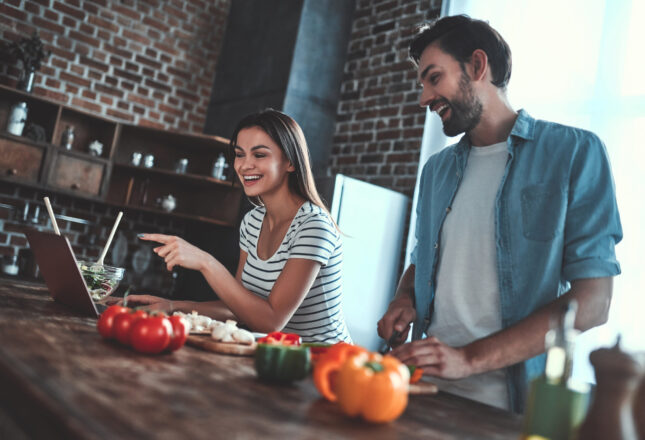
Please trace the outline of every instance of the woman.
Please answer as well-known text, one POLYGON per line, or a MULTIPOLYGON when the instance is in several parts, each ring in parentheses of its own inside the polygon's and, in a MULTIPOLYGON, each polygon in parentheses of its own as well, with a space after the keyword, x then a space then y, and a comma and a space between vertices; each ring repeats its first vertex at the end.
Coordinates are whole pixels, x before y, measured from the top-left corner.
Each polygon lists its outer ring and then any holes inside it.
POLYGON ((235 278, 214 257, 177 237, 158 234, 141 234, 140 239, 162 243, 154 251, 164 259, 169 271, 177 266, 200 271, 221 301, 197 302, 175 301, 144 295, 129 296, 129 303, 146 304, 152 308, 166 311, 179 310, 187 313, 193 311, 219 319, 232 318, 241 321, 254 331, 261 332, 281 331, 297 333, 307 342, 326 342, 351 341, 341 309, 341 277, 342 247, 339 232, 317 193, 310 166, 308 149, 301 129, 293 119, 278 111, 268 109, 244 118, 237 126, 231 140, 235 155, 234 168, 247 196, 257 206, 244 217, 240 229, 240 260, 235 278))

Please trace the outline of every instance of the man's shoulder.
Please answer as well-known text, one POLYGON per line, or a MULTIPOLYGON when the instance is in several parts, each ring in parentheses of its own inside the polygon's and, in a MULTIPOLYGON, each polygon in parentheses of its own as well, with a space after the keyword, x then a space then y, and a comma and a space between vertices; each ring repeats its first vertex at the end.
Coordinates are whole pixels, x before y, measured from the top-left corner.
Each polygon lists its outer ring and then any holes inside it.
POLYGON ((581 128, 556 122, 538 119, 535 119, 535 126, 534 135, 536 140, 551 139, 556 139, 562 141, 572 141, 576 144, 580 145, 585 144, 602 144, 602 142, 598 136, 594 132, 581 128))

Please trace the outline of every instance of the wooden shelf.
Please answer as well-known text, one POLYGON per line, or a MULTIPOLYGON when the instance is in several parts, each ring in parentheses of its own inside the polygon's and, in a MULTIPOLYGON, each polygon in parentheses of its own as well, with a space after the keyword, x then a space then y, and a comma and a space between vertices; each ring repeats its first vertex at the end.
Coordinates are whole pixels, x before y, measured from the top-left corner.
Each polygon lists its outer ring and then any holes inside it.
POLYGON ((174 212, 168 212, 161 209, 157 209, 143 206, 131 205, 122 205, 109 203, 111 205, 126 209, 130 209, 138 211, 152 213, 158 215, 165 215, 170 217, 201 222, 211 224, 228 227, 234 227, 237 226, 233 223, 219 220, 207 217, 174 212))
POLYGON ((233 182, 217 179, 212 177, 188 173, 178 173, 170 170, 166 170, 154 167, 148 168, 126 164, 115 163, 113 168, 116 168, 131 171, 132 173, 149 174, 155 174, 175 179, 182 180, 196 184, 210 184, 221 185, 229 187, 235 186, 233 182))
POLYGON ((8 131, 0 131, 0 138, 4 138, 16 142, 42 148, 47 148, 50 144, 47 142, 38 142, 24 136, 17 136, 7 132, 8 131))

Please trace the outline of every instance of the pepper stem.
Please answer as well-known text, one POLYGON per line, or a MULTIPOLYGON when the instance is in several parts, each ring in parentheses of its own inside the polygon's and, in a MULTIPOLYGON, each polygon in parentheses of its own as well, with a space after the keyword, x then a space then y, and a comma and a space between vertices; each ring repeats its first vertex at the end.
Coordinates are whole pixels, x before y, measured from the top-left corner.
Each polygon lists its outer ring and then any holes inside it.
POLYGON ((370 369, 374 372, 379 373, 377 372, 381 372, 385 369, 384 368, 382 364, 374 361, 369 361, 364 364, 365 367, 370 369))

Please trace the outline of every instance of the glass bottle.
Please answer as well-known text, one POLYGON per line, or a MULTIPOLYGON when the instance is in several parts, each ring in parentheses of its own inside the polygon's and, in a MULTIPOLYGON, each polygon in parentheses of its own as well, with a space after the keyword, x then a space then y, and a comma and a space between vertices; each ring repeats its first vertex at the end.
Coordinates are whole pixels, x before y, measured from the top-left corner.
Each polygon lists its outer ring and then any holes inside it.
POLYGON ((75 136, 74 131, 74 127, 70 125, 67 125, 61 136, 61 145, 63 148, 71 151, 75 136))
POLYGON ((17 136, 21 136, 23 132, 27 118, 28 110, 26 102, 18 102, 12 107, 8 121, 7 132, 17 136))

